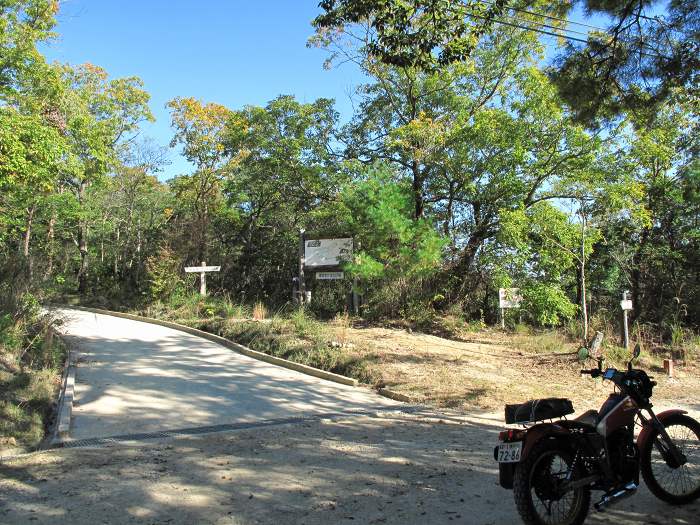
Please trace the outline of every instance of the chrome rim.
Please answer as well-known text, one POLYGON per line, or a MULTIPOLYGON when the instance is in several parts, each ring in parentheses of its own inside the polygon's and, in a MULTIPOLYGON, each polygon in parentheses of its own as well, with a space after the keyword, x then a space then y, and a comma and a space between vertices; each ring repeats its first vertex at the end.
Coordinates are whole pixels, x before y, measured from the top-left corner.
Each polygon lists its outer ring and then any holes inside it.
POLYGON ((666 492, 674 496, 680 497, 692 494, 700 487, 700 438, 691 427, 680 424, 666 426, 666 431, 671 439, 686 458, 685 464, 674 468, 665 460, 661 452, 663 438, 658 435, 651 451, 651 459, 650 464, 652 473, 659 486, 666 492))

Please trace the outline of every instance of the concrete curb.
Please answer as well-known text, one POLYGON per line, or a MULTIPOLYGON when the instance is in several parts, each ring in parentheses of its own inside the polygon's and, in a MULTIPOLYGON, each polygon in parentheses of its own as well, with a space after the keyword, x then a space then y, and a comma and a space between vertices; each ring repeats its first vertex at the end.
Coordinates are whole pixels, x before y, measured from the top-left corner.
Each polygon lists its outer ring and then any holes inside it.
POLYGON ((56 429, 56 434, 54 441, 61 440, 67 436, 70 430, 70 425, 73 405, 75 380, 76 369, 75 365, 71 364, 68 369, 66 376, 58 417, 58 423, 56 429))
POLYGON ((73 306, 67 306, 67 308, 94 313, 113 316, 162 326, 194 335, 221 345, 236 352, 255 359, 326 380, 354 387, 358 386, 359 381, 355 379, 322 370, 256 351, 222 337, 200 330, 171 322, 124 313, 93 308, 73 306))
POLYGON ((49 446, 62 441, 69 434, 74 397, 76 366, 76 355, 71 343, 61 334, 57 334, 61 339, 67 348, 67 354, 65 366, 61 381, 61 388, 57 408, 56 420, 53 426, 52 434, 49 440, 49 446))
POLYGON ((381 395, 396 401, 407 403, 411 403, 411 399, 409 396, 384 388, 380 388, 377 392, 381 395))

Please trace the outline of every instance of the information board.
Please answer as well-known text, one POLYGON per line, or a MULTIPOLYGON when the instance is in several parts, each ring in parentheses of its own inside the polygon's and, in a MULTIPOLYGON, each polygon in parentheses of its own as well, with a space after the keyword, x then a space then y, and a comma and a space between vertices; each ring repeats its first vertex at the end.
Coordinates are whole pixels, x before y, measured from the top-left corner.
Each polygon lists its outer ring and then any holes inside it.
POLYGON ((353 238, 340 238, 338 239, 309 239, 305 240, 304 247, 305 257, 304 266, 308 268, 327 267, 335 267, 339 266, 344 262, 351 260, 353 251, 353 238))
POLYGON ((501 309, 512 308, 519 308, 521 304, 522 300, 522 296, 519 288, 499 288, 499 306, 501 309))

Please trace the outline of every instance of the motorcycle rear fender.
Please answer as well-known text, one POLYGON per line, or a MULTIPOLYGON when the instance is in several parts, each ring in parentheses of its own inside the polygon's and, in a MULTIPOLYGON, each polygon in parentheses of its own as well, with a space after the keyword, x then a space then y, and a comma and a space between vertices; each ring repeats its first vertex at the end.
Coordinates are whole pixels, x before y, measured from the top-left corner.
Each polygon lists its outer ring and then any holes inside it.
MULTIPOLYGON (((653 423, 650 419, 644 426, 641 431, 637 439, 637 445, 639 450, 643 450, 646 443, 652 434, 654 429, 653 423)), ((678 409, 671 409, 658 414, 657 415, 658 420, 662 423, 667 419, 672 416, 682 414, 687 414, 687 411, 678 409)))
POLYGON ((568 436, 572 434, 568 429, 557 423, 542 423, 529 428, 525 436, 521 457, 520 461, 524 461, 528 456, 533 447, 540 441, 545 438, 568 436))
MULTIPOLYGON (((551 437, 570 435, 570 433, 567 429, 555 423, 545 423, 536 425, 528 429, 523 440, 523 448, 521 454, 521 462, 526 458, 533 446, 541 440, 551 437)), ((499 484, 504 488, 509 489, 513 489, 513 479, 514 473, 517 463, 499 463, 499 484)), ((498 448, 493 451, 496 458, 498 448)))

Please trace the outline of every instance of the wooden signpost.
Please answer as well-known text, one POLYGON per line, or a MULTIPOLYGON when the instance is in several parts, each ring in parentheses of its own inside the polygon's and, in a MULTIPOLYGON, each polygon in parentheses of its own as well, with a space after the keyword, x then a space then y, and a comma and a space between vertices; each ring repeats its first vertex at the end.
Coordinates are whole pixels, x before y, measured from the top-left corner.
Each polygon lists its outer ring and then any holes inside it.
POLYGON ((631 299, 631 295, 629 291, 625 290, 622 295, 622 301, 621 299, 620 304, 623 314, 623 345, 627 351, 629 349, 630 343, 629 338, 628 315, 629 311, 633 310, 633 303, 631 299))
POLYGON ((189 267, 185 267, 185 273, 200 273, 200 293, 203 297, 207 295, 206 284, 206 272, 217 272, 221 270, 221 266, 207 266, 206 262, 202 261, 201 266, 189 267))

